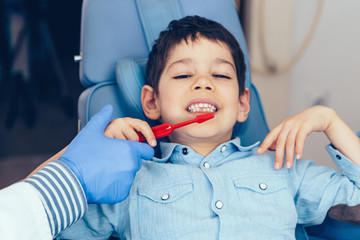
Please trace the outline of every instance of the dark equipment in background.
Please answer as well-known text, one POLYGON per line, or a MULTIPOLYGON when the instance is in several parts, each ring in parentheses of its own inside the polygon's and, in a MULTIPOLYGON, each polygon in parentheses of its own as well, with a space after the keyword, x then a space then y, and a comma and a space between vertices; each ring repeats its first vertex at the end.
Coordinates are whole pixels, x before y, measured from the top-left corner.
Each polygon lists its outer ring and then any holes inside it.
POLYGON ((8 106, 6 114, 5 125, 8 128, 12 128, 20 112, 22 114, 27 126, 31 128, 35 125, 36 119, 36 108, 34 98, 34 90, 42 84, 41 81, 49 81, 53 83, 59 94, 64 112, 69 116, 74 116, 76 111, 73 99, 66 79, 49 29, 48 18, 48 0, 0 0, 0 57, 0 101, 5 101, 8 106), (22 48, 26 45, 27 57, 25 62, 28 72, 24 71, 23 68, 15 70, 14 66, 21 53, 22 48), (23 24, 14 37, 11 26, 11 15, 17 15, 23 18, 23 24), (15 41, 11 41, 13 36, 15 41))

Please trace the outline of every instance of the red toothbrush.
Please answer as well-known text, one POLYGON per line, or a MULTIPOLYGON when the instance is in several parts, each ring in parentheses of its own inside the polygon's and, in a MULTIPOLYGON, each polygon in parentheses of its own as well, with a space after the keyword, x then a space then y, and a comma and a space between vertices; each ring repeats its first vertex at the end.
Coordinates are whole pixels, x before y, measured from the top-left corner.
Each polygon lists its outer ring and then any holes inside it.
MULTIPOLYGON (((190 120, 172 125, 168 123, 165 123, 151 128, 156 138, 159 138, 164 137, 170 135, 173 131, 175 129, 191 124, 196 122, 199 123, 212 119, 216 115, 213 113, 209 113, 205 114, 199 115, 194 119, 190 120)), ((142 133, 138 132, 137 133, 139 137, 139 142, 145 142, 146 140, 142 133)))

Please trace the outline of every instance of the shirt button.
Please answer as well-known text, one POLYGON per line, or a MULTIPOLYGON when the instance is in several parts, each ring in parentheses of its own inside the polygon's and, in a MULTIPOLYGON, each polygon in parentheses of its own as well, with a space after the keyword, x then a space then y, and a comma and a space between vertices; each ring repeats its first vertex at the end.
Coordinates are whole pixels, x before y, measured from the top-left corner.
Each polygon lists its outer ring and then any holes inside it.
POLYGON ((265 183, 261 183, 260 182, 259 187, 261 190, 266 190, 267 189, 267 185, 265 183))
POLYGON ((223 202, 219 200, 217 201, 216 201, 215 205, 217 209, 221 209, 223 206, 223 202))
POLYGON ((209 168, 211 167, 210 163, 206 162, 203 163, 204 168, 210 169, 209 168))
POLYGON ((225 152, 227 148, 225 144, 224 147, 223 145, 220 151, 221 153, 225 152))
POLYGON ((187 148, 183 148, 182 151, 183 154, 186 155, 188 154, 188 149, 187 148))
POLYGON ((340 160, 341 158, 341 156, 340 155, 336 155, 336 158, 340 160))
POLYGON ((170 195, 169 194, 165 194, 161 196, 161 199, 164 201, 168 200, 170 197, 170 195))

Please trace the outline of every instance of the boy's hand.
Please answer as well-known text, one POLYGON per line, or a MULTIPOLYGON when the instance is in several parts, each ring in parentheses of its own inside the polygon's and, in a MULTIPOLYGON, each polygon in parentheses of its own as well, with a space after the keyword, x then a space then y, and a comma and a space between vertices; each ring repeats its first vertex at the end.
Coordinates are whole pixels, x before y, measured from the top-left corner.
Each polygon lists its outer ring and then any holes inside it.
POLYGON ((82 129, 69 145, 64 153, 59 159, 69 167, 79 180, 86 196, 88 203, 115 203, 124 200, 128 195, 137 171, 141 168, 142 159, 151 159, 154 154, 154 150, 147 144, 132 141, 128 141, 108 138, 104 135, 104 131, 111 119, 113 108, 109 105, 103 108, 100 112, 93 116, 86 126, 82 129))
POLYGON ((290 168, 293 166, 294 158, 294 152, 296 155, 296 159, 300 159, 302 157, 305 140, 308 135, 313 132, 325 132, 329 129, 333 122, 336 114, 332 109, 321 106, 314 106, 299 113, 283 121, 268 134, 261 145, 258 150, 258 154, 262 154, 268 149, 275 150, 275 169, 281 169, 284 161, 284 155, 286 155, 286 168, 290 168))
POLYGON ((135 141, 139 141, 139 138, 136 132, 141 132, 146 139, 149 145, 153 147, 157 146, 157 142, 153 132, 152 132, 151 128, 147 122, 137 119, 127 117, 125 118, 119 118, 112 120, 105 130, 105 136, 109 137, 110 138, 123 139, 135 141))

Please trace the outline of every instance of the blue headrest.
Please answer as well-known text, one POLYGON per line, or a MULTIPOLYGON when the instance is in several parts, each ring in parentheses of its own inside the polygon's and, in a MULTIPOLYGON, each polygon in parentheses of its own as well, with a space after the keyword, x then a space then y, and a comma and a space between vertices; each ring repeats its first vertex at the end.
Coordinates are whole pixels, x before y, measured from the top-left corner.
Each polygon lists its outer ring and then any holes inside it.
POLYGON ((145 61, 138 60, 138 62, 133 59, 124 59, 119 61, 116 68, 116 80, 120 97, 122 102, 127 103, 122 106, 127 113, 129 113, 129 116, 136 118, 145 119, 141 103, 141 92, 142 88, 145 84, 145 61))
MULTIPOLYGON (((165 2, 175 2, 171 4, 179 7, 172 12, 182 11, 179 15, 183 16, 192 15, 197 15, 212 19, 224 25, 237 39, 245 55, 247 68, 249 69, 249 61, 246 43, 241 27, 233 0, 150 0, 84 0, 83 5, 81 44, 82 60, 80 64, 80 78, 83 85, 87 87, 100 83, 110 81, 115 81, 116 76, 115 71, 117 62, 122 59, 146 59, 149 52, 149 46, 155 37, 154 36, 148 37, 149 34, 144 34, 147 28, 144 28, 141 18, 147 17, 142 13, 144 5, 148 5, 156 10, 157 18, 163 16, 163 12, 159 6, 165 2)), ((155 23, 153 27, 158 30, 165 29, 169 21, 162 20, 155 23)), ((250 88, 250 71, 246 71, 246 86, 250 88)))

